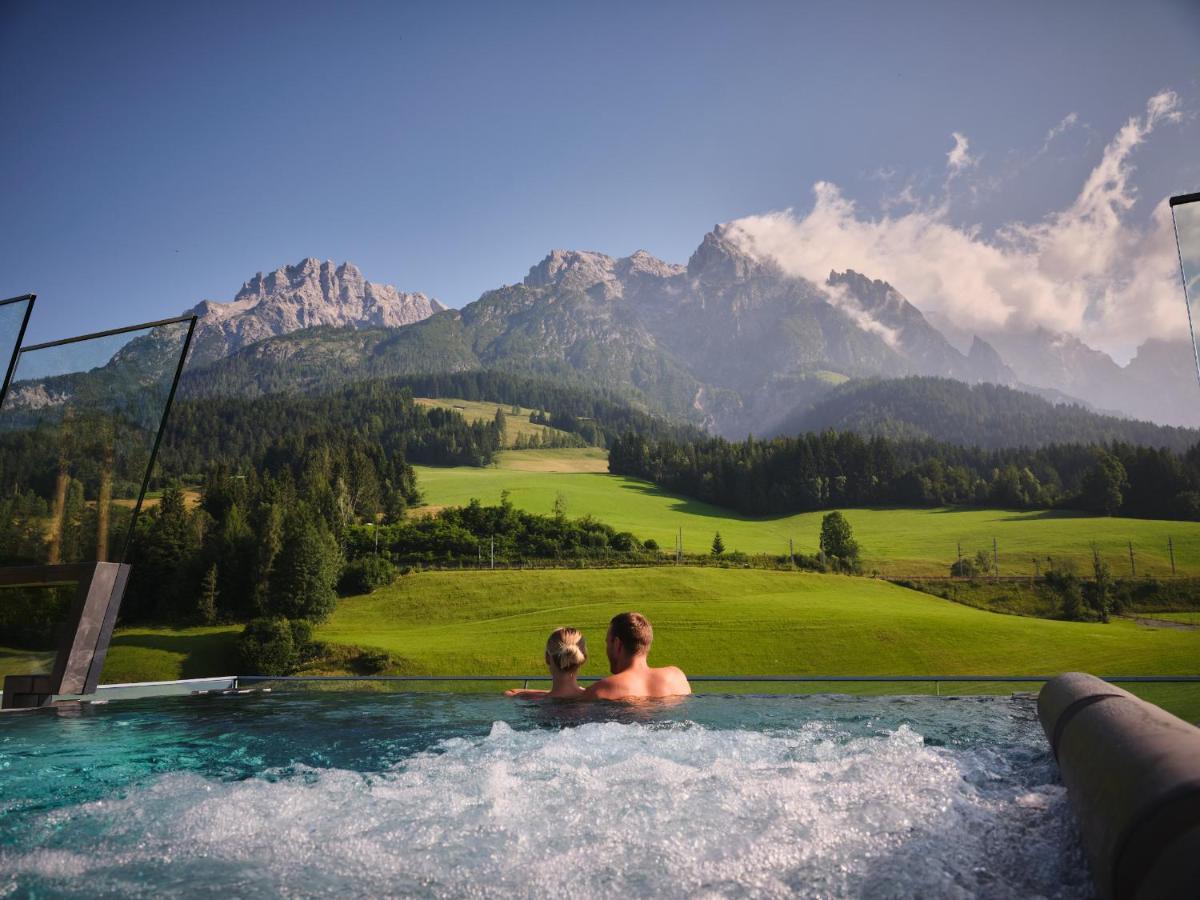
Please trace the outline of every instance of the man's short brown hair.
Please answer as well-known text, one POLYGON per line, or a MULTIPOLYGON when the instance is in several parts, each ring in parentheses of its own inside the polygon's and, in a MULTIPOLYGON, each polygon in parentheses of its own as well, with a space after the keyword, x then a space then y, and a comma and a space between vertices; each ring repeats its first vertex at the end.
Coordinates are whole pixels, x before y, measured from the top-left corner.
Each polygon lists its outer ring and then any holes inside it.
POLYGON ((624 612, 613 617, 610 623, 610 634, 619 639, 624 649, 635 655, 645 654, 649 651, 653 638, 653 629, 648 620, 641 614, 637 612, 624 612))

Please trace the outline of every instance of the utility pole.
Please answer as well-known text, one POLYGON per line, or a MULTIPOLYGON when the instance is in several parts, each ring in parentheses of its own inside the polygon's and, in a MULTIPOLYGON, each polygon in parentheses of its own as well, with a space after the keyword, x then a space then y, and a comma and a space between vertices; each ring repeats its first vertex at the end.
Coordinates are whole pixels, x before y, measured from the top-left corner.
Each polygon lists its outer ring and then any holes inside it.
POLYGON ((962 556, 961 539, 956 543, 957 549, 957 565, 955 571, 960 577, 962 573, 962 556))
POLYGON ((1171 536, 1168 536, 1168 546, 1170 558, 1172 574, 1173 578, 1176 574, 1175 557, 1174 559, 1173 542, 1171 536))
POLYGON ((993 537, 993 566, 995 579, 999 579, 998 553, 996 537, 993 537))
POLYGON ((1034 570, 1034 581, 1040 576, 1040 564, 1038 559, 1035 555, 1033 558, 1034 570))
POLYGON ((490 567, 493 571, 495 566, 494 551, 494 533, 490 539, 490 567))
POLYGON ((1129 554, 1131 569, 1131 577, 1136 578, 1136 569, 1134 553, 1131 540, 1128 543, 1129 554))
POLYGON ((794 550, 794 543, 792 538, 789 538, 789 558, 791 567, 795 569, 794 550))

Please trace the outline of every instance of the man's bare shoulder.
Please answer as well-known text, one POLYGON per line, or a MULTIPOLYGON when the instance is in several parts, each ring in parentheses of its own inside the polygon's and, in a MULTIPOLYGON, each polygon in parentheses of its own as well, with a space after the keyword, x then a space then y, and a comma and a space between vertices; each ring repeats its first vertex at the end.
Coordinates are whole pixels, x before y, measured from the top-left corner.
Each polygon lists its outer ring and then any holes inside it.
POLYGON ((655 668, 655 681, 660 688, 668 690, 673 694, 691 694, 690 683, 685 674, 680 668, 673 666, 655 668))
POLYGON ((622 684, 619 676, 608 676, 593 683, 584 691, 583 698, 609 700, 622 699, 630 695, 626 686, 622 684))

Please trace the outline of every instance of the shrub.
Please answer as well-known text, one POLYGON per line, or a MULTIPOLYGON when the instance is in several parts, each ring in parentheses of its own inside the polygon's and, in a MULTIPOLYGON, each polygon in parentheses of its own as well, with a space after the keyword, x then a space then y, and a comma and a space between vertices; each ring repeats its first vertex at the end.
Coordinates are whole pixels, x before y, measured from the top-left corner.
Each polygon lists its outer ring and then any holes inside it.
POLYGON ((383 672, 392 665, 392 658, 388 652, 380 650, 363 650, 359 655, 356 661, 355 668, 360 674, 373 675, 383 672))
POLYGON ((241 669, 244 674, 271 675, 286 675, 294 671, 298 658, 293 625, 308 625, 307 635, 311 641, 311 626, 306 622, 289 623, 287 619, 281 618, 261 618, 253 620, 246 625, 238 641, 238 651, 241 669))
POLYGON ((643 544, 643 548, 648 551, 657 552, 660 548, 658 542, 653 539, 647 539, 643 544))
POLYGON ((621 552, 630 552, 638 550, 640 547, 638 540, 631 532, 626 531, 615 534, 611 540, 611 545, 614 550, 621 552))
POLYGON ((397 570, 390 560, 380 555, 367 555, 351 561, 343 568, 338 584, 338 593, 343 596, 372 593, 377 588, 389 585, 394 581, 397 575, 397 570))
POLYGON ((976 577, 978 570, 973 560, 964 557, 959 559, 950 566, 950 573, 952 577, 966 578, 970 579, 976 577))

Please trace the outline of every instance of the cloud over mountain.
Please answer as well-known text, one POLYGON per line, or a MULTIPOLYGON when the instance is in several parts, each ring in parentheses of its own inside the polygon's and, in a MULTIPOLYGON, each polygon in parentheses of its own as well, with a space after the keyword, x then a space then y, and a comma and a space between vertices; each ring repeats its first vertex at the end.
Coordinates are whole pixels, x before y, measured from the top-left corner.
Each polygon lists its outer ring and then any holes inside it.
MULTIPOLYGON (((946 199, 908 200, 902 212, 886 212, 876 218, 865 214, 832 182, 816 182, 812 209, 801 215, 790 209, 738 219, 729 226, 729 238, 754 257, 774 259, 784 271, 821 283, 830 271, 854 268, 890 282, 928 312, 950 317, 962 327, 986 333, 1041 328, 1073 334, 1122 358, 1130 357, 1138 344, 1150 338, 1178 337, 1186 327, 1171 220, 1165 199, 1156 205, 1148 221, 1137 221, 1132 213, 1138 196, 1131 181, 1134 151, 1159 127, 1181 120, 1180 99, 1172 90, 1151 96, 1142 115, 1132 116, 1109 142, 1072 203, 1033 222, 1012 222, 991 233, 953 221, 946 199)), ((946 162, 951 178, 964 179, 974 163, 966 136, 956 133, 946 162)), ((1067 116, 1047 137, 1075 124, 1078 117, 1067 116)))

